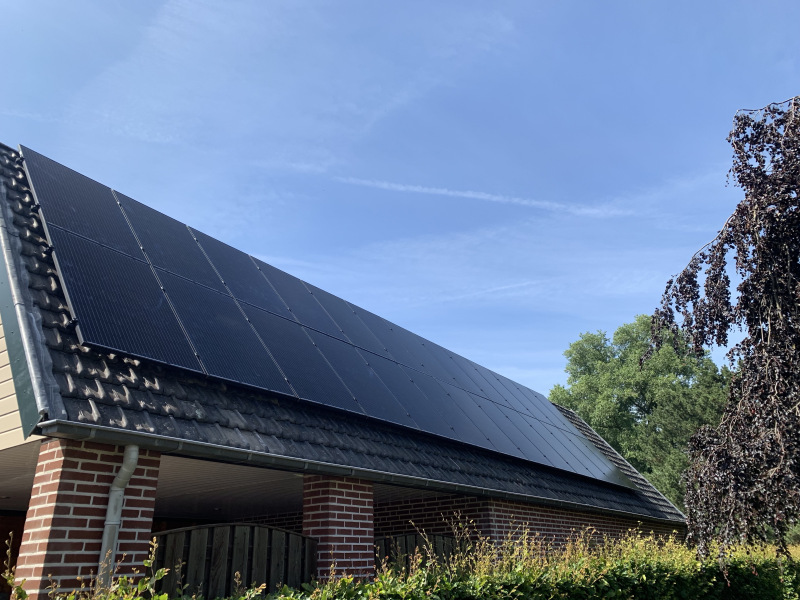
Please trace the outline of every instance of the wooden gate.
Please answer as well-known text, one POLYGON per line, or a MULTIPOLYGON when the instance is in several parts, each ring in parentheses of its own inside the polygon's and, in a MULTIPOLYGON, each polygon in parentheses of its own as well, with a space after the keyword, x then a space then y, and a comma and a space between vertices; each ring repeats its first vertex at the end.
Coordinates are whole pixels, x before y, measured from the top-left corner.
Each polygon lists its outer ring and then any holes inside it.
POLYGON ((170 569, 162 581, 160 591, 168 593, 170 597, 185 595, 200 595, 209 600, 234 594, 237 586, 245 587, 266 583, 268 593, 285 584, 294 587, 311 580, 316 568, 316 541, 292 532, 250 524, 219 524, 177 529, 161 532, 155 536, 158 544, 155 567, 170 569))

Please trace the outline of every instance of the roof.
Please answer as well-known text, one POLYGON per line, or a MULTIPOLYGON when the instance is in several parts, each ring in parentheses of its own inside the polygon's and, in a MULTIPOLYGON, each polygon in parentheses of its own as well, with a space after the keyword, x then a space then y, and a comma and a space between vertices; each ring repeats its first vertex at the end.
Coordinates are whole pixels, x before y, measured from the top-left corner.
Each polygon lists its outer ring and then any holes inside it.
POLYGON ((649 519, 679 523, 684 516, 574 413, 559 406, 560 412, 594 447, 633 482, 629 489, 462 442, 309 402, 290 396, 257 389, 121 352, 112 352, 80 344, 62 280, 18 151, 0 145, 0 209, 4 223, 0 239, 8 268, 21 341, 19 345, 28 366, 27 373, 15 373, 21 414, 32 430, 48 435, 93 439, 109 443, 132 443, 182 455, 311 472, 351 475, 367 479, 452 492, 481 494, 634 515, 649 519))

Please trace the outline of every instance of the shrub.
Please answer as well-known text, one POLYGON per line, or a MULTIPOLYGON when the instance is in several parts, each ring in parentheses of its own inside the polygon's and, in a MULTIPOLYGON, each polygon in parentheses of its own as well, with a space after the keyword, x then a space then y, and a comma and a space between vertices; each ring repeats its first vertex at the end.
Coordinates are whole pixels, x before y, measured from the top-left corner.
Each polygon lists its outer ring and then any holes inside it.
MULTIPOLYGON (((800 600, 800 568, 796 562, 778 556, 773 547, 737 547, 729 552, 723 569, 715 560, 698 558, 696 553, 676 538, 660 538, 633 531, 622 540, 604 539, 591 529, 581 532, 562 548, 554 548, 540 537, 518 532, 499 544, 461 528, 455 552, 446 557, 437 557, 429 545, 393 564, 381 564, 376 575, 368 580, 331 576, 328 581, 305 585, 300 589, 284 588, 267 596, 269 600, 437 600, 574 600, 639 599, 800 600)), ((158 582, 167 571, 161 570, 133 578, 117 576, 107 590, 88 585, 77 592, 63 593, 52 590, 53 600, 169 600, 157 591, 158 582)), ((264 595, 264 585, 240 590, 236 600, 253 600, 264 595)), ((7 562, 5 576, 15 591, 17 600, 26 600, 20 583, 14 583, 13 572, 7 562)), ((152 558, 144 563, 146 569, 152 569, 152 558)))

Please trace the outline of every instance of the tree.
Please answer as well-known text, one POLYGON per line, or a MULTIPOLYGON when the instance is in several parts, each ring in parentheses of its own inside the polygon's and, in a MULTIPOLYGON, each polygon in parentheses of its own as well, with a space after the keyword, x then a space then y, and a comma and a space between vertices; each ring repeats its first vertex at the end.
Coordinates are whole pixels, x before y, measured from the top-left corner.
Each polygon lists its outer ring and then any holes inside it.
POLYGON ((682 508, 684 492, 680 477, 688 465, 688 441, 701 425, 718 422, 724 404, 727 369, 721 373, 709 357, 693 355, 685 344, 666 345, 642 365, 641 357, 650 348, 650 318, 641 314, 632 322, 618 327, 610 341, 604 332, 585 333, 564 352, 567 359, 568 387, 557 385, 550 391, 550 400, 574 410, 675 504, 682 508))
POLYGON ((668 284, 661 305, 652 320, 654 349, 669 343, 661 334, 665 327, 675 332, 679 324, 689 336, 695 352, 712 343, 726 345, 730 328, 741 327, 746 337, 729 351, 730 360, 737 368, 729 389, 728 401, 719 427, 703 427, 691 441, 686 504, 690 539, 704 555, 712 541, 719 541, 722 555, 732 543, 766 541, 777 535, 779 548, 788 556, 784 538, 788 527, 798 516, 800 508, 800 119, 800 96, 759 110, 737 112, 728 140, 733 148, 733 165, 729 174, 745 195, 716 237, 693 257, 686 268, 668 284), (731 275, 740 281, 733 290, 731 275))

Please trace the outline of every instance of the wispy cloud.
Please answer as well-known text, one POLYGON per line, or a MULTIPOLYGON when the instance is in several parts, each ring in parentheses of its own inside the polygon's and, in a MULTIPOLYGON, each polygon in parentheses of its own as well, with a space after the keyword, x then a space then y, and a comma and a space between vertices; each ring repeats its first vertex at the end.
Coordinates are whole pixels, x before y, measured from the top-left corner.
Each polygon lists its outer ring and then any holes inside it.
POLYGON ((2 108, 4 109, 0 109, 0 115, 17 119, 21 119, 44 123, 60 123, 65 121, 63 117, 41 113, 8 109, 2 108))
POLYGON ((516 205, 556 212, 562 212, 580 216, 603 218, 627 215, 631 212, 609 205, 592 206, 586 205, 561 203, 507 195, 470 190, 455 190, 447 188, 424 186, 350 177, 334 177, 336 181, 350 185, 355 185, 403 193, 421 194, 461 198, 516 205))

